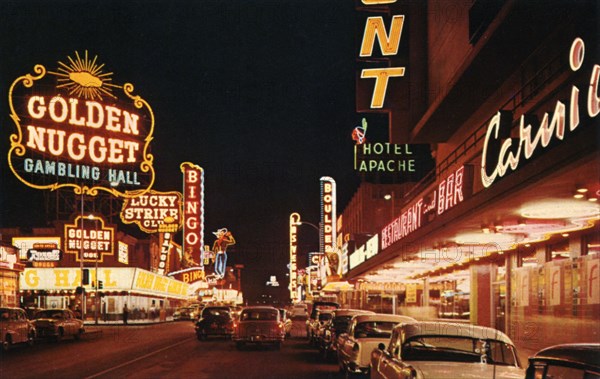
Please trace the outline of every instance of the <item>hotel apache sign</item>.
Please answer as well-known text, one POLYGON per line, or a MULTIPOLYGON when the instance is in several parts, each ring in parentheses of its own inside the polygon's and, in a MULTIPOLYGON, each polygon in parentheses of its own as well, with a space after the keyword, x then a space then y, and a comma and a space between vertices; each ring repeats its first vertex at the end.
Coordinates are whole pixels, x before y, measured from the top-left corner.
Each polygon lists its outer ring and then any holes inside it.
POLYGON ((105 72, 103 64, 97 62, 97 56, 90 60, 86 51, 82 58, 76 51, 74 57, 70 56, 63 62, 59 61, 56 71, 48 71, 44 65, 35 65, 33 74, 28 74, 18 77, 12 84, 9 90, 10 115, 16 125, 16 133, 10 136, 11 146, 8 155, 9 166, 16 177, 31 188, 53 190, 72 187, 77 194, 84 193, 97 196, 99 189, 121 197, 139 196, 151 188, 155 178, 153 159, 150 148, 154 126, 154 115, 148 103, 139 96, 133 94, 133 85, 129 83, 119 85, 112 82, 112 72, 105 72))
POLYGON ((170 226, 174 226, 168 231, 175 232, 183 227, 182 206, 182 194, 176 191, 168 192, 161 192, 150 190, 148 193, 134 198, 128 198, 124 200, 121 215, 121 219, 123 223, 130 224, 134 223, 138 225, 143 232, 150 233, 157 233, 165 223, 166 218, 169 222, 170 226))

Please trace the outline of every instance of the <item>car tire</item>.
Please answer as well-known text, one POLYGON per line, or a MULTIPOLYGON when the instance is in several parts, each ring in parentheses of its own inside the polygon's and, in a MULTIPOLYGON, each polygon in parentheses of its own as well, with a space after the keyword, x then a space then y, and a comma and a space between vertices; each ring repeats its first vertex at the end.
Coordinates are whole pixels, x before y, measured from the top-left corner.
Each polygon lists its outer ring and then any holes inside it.
POLYGON ((28 336, 28 338, 27 342, 28 346, 33 346, 35 343, 35 333, 32 331, 31 331, 28 336))
POLYGON ((281 342, 277 342, 276 344, 275 342, 275 350, 279 350, 277 351, 281 350, 282 346, 282 343, 281 342))
POLYGON ((80 340, 83 333, 83 330, 81 329, 79 330, 78 331, 78 332, 74 334, 74 339, 76 340, 80 340))
POLYGON ((55 338, 56 342, 61 342, 64 336, 64 330, 61 328, 59 328, 57 334, 55 338))
POLYGON ((236 343, 236 349, 239 350, 243 350, 244 346, 245 346, 244 342, 239 341, 237 342, 236 343))
POLYGON ((2 351, 6 352, 10 350, 12 347, 12 338, 8 333, 5 337, 4 341, 2 344, 2 351))

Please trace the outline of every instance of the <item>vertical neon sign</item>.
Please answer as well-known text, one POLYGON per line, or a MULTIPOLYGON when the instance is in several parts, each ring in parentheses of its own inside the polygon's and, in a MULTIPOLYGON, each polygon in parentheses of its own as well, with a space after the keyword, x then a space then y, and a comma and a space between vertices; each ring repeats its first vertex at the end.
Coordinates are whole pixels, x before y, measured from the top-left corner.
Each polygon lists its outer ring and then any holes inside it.
POLYGON ((290 230, 290 256, 289 271, 290 285, 289 283, 290 299, 294 301, 298 300, 298 295, 297 290, 298 286, 297 269, 297 228, 300 223, 300 215, 295 212, 290 215, 290 222, 289 226, 290 230))
MULTIPOLYGON (((330 177, 323 177, 320 179, 321 199, 321 207, 320 250, 324 253, 324 257, 326 257, 336 249, 336 241, 337 229, 336 222, 337 218, 336 211, 336 184, 334 179, 330 177)), ((326 281, 322 274, 321 280, 326 281)))
POLYGON ((199 262, 199 266, 202 267, 202 249, 204 246, 204 240, 203 236, 204 230, 204 172, 202 168, 189 162, 183 162, 180 167, 184 177, 183 185, 184 205, 183 251, 191 253, 194 261, 199 262))

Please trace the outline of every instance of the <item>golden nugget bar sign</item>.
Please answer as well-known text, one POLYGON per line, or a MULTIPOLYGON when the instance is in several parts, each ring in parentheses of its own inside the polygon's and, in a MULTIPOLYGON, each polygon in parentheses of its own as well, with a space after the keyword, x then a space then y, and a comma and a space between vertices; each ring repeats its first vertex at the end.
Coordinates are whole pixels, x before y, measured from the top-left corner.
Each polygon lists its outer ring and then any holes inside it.
POLYGON ((97 56, 89 60, 87 50, 82 58, 79 53, 59 63, 56 71, 47 71, 45 66, 39 64, 34 67, 34 73, 21 76, 14 81, 9 90, 10 115, 16 125, 16 133, 10 136, 11 146, 8 155, 8 162, 13 173, 24 183, 33 188, 54 190, 65 187, 72 187, 75 193, 85 193, 95 195, 101 190, 123 197, 137 196, 148 190, 154 182, 153 156, 149 149, 154 127, 154 115, 148 103, 139 96, 133 94, 133 84, 119 85, 112 83, 112 72, 104 72, 104 64, 97 63, 97 56))

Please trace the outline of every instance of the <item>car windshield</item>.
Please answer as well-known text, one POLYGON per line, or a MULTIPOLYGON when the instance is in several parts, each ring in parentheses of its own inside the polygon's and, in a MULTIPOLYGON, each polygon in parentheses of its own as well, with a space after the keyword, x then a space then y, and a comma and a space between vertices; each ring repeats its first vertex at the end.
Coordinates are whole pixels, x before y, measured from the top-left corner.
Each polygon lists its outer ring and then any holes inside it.
POLYGON ((336 316, 333 320, 333 328, 335 329, 336 333, 341 333, 345 332, 348 328, 349 323, 352 317, 353 316, 336 316))
POLYGON ((202 313, 202 317, 228 317, 230 316, 230 312, 228 308, 205 308, 202 313))
POLYGON ((417 336, 409 339, 402 345, 401 356, 402 360, 429 361, 475 362, 503 365, 518 366, 518 363, 514 349, 512 345, 500 341, 451 336, 437 336, 417 336))
POLYGON ((36 312, 35 319, 50 318, 58 319, 63 318, 65 317, 63 312, 59 311, 51 310, 44 310, 46 311, 41 311, 37 313, 36 312))
POLYGON ((387 321, 386 322, 378 321, 369 321, 367 322, 362 322, 357 324, 355 328, 354 335, 357 338, 388 338, 391 336, 391 332, 396 323, 387 321))
POLYGON ((319 321, 327 321, 332 319, 333 317, 334 316, 330 313, 323 313, 319 314, 319 321))
POLYGON ((242 321, 251 320, 261 320, 259 321, 268 320, 277 320, 278 312, 277 310, 246 310, 242 312, 241 319, 242 321))

